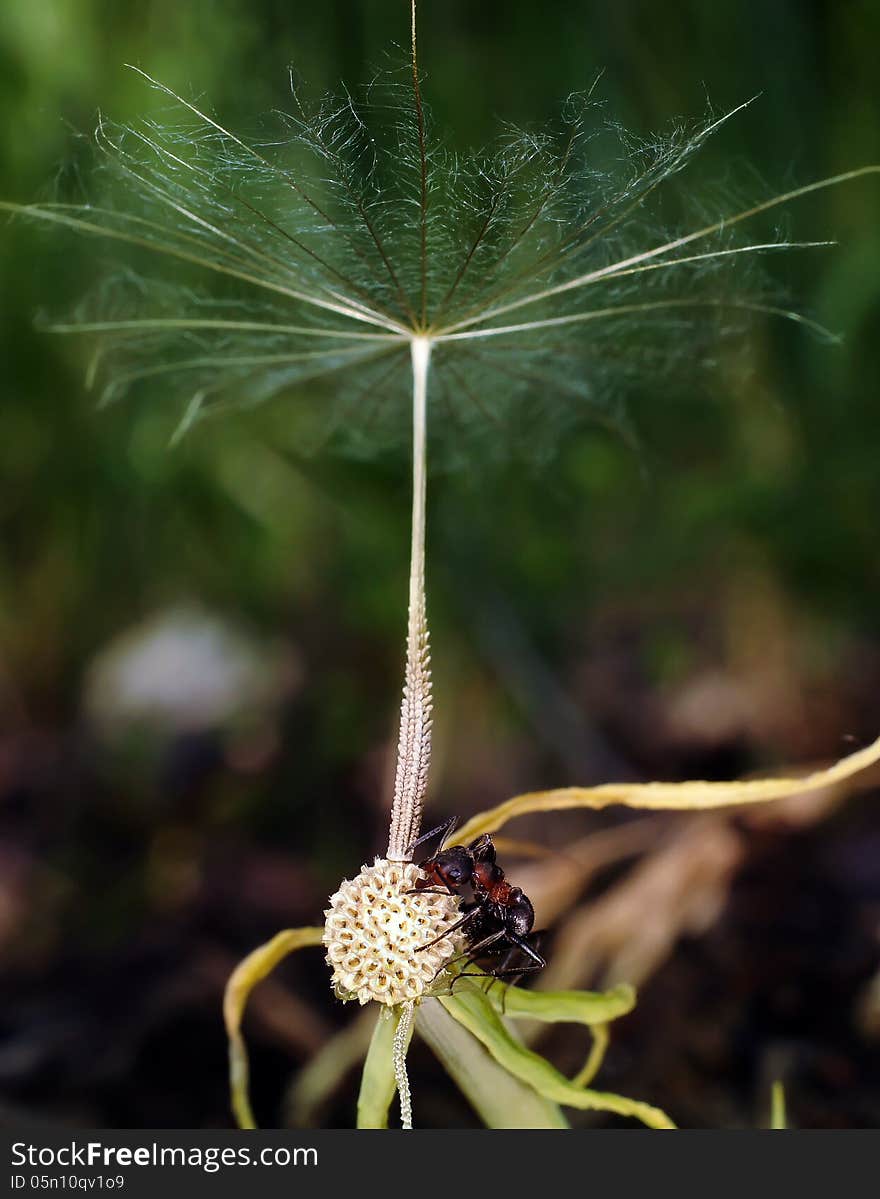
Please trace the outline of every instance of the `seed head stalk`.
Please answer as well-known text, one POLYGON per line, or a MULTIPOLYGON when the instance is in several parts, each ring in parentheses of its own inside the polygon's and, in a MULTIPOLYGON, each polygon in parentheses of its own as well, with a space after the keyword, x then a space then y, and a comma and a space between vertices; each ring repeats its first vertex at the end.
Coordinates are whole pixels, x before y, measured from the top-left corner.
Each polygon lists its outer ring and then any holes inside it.
POLYGON ((406 1068, 406 1054, 412 1031, 414 1016, 414 1003, 408 1002, 403 1004, 393 1042, 393 1062, 400 1103, 402 1129, 412 1131, 412 1096, 406 1068))
POLYGON ((405 674, 401 712, 395 784, 387 858, 398 861, 408 860, 408 848, 418 835, 430 761, 432 717, 432 696, 429 642, 425 595, 426 434, 427 412, 427 385, 432 343, 428 336, 414 336, 411 341, 413 388, 413 487, 408 622, 405 674))

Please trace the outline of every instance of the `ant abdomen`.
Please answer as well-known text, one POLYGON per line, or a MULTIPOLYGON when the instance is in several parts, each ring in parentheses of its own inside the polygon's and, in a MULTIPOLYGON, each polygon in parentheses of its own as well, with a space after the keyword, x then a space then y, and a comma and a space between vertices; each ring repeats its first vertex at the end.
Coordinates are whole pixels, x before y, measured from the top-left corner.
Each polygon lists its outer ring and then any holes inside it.
POLYGON ((533 906, 528 898, 517 887, 514 891, 520 891, 518 896, 512 896, 506 910, 504 923, 507 931, 521 937, 527 936, 532 930, 535 918, 533 906))

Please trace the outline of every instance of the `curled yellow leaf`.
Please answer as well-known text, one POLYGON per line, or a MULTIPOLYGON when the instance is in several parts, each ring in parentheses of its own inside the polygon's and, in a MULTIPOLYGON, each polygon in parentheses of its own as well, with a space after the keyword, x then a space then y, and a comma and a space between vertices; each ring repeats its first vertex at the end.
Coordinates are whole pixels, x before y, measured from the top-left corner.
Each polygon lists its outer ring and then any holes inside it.
POLYGON ((234 970, 226 986, 223 1009, 225 1026, 229 1040, 230 1092, 232 1109, 239 1127, 250 1129, 257 1128, 249 1101, 249 1071, 247 1053, 241 1031, 241 1023, 246 1003, 253 988, 273 970, 288 955, 298 949, 322 944, 323 927, 304 927, 283 931, 250 953, 234 970))
POLYGON ((840 760, 830 767, 799 778, 784 777, 712 782, 707 781, 626 783, 611 783, 588 787, 570 787, 522 794, 471 818, 456 832, 456 840, 466 843, 485 833, 496 831, 513 818, 533 812, 580 808, 599 809, 614 805, 650 810, 704 810, 728 806, 761 803, 817 790, 843 782, 880 761, 880 737, 870 745, 840 760))

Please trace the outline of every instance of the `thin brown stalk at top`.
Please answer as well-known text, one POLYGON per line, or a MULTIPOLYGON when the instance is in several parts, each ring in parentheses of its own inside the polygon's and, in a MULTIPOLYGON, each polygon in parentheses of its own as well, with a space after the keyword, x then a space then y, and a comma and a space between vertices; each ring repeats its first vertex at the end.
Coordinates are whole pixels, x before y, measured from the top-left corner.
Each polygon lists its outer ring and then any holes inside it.
POLYGON ((416 15, 416 0, 411 0, 412 32, 412 63, 413 85, 418 127, 420 166, 420 253, 421 275, 421 327, 425 329, 427 322, 427 169, 424 112, 422 103, 418 73, 416 15))

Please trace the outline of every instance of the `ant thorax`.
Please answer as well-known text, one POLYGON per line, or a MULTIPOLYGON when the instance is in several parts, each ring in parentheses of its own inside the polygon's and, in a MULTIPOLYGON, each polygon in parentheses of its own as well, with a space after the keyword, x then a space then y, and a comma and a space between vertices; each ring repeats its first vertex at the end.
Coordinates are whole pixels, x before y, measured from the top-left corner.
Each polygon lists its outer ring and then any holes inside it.
MULTIPOLYGON (((456 822, 450 821, 421 837, 408 848, 410 852, 419 844, 441 833, 440 846, 435 854, 419 862, 418 867, 424 876, 415 883, 415 890, 458 897, 461 917, 449 931, 459 931, 467 942, 467 951, 461 955, 471 965, 490 957, 494 961, 500 956, 500 965, 482 972, 496 978, 511 977, 541 969, 547 964, 535 946, 540 935, 532 932, 535 918, 532 904, 522 890, 506 881, 504 870, 497 864, 495 847, 489 835, 485 834, 467 845, 454 845, 444 849, 444 843, 456 822)), ((459 978, 473 972, 464 970, 459 972, 459 978)))

